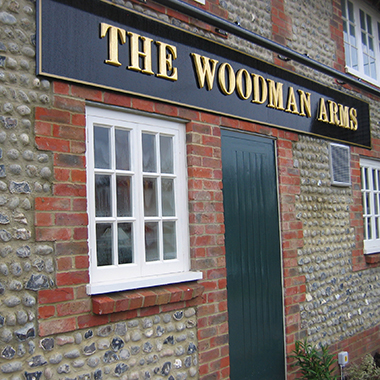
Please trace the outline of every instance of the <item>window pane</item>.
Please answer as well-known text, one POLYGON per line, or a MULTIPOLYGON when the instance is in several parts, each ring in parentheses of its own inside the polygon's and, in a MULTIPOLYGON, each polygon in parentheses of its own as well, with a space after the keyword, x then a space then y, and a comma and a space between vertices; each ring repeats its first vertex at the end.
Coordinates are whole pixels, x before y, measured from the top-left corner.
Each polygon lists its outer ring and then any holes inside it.
POLYGON ((175 214, 174 192, 174 183, 172 179, 162 179, 161 183, 162 189, 161 191, 162 195, 162 215, 165 216, 174 216, 175 214))
POLYGON ((109 128, 99 127, 94 127, 94 148, 95 168, 109 169, 111 167, 110 152, 110 145, 109 147, 110 141, 109 134, 110 130, 109 128))
POLYGON ((365 15, 363 11, 361 9, 360 12, 360 25, 362 30, 366 31, 365 15))
POLYGON ((366 193, 366 209, 365 211, 367 215, 371 213, 370 209, 371 210, 370 202, 371 198, 370 197, 370 193, 366 193))
POLYGON ((349 20, 354 23, 354 14, 353 3, 349 1, 348 2, 348 8, 349 20))
POLYGON ((121 217, 132 216, 131 188, 131 177, 125 176, 117 176, 117 216, 121 217))
POLYGON ((143 181, 143 185, 144 207, 144 215, 147 216, 156 216, 158 215, 157 208, 157 188, 156 183, 157 183, 156 179, 152 178, 144 178, 143 181))
POLYGON ((347 18, 346 9, 346 1, 344 0, 342 0, 342 16, 343 18, 347 18))
POLYGON ((121 170, 130 170, 130 132, 128 131, 116 129, 115 133, 116 161, 116 169, 121 170))
POLYGON ((107 217, 111 216, 111 189, 110 176, 104 175, 95 175, 95 199, 96 217, 107 217))
POLYGON ((133 262, 133 242, 132 227, 132 223, 118 223, 118 258, 119 264, 125 264, 133 262))
POLYGON ((96 234, 97 256, 97 265, 99 266, 112 265, 112 225, 107 223, 103 224, 96 224, 96 234))
POLYGON ((164 260, 168 260, 177 258, 176 247, 176 235, 175 222, 164 222, 163 225, 163 232, 164 254, 164 260))
POLYGON ((172 137, 166 136, 160 136, 160 151, 161 169, 161 173, 173 173, 173 152, 172 137))
POLYGON ((147 222, 149 223, 145 223, 145 247, 146 261, 148 262, 155 261, 159 260, 159 256, 158 231, 158 223, 147 222))
POLYGON ((155 139, 155 135, 143 133, 142 136, 142 140, 143 162, 143 171, 146 172, 156 172, 156 158, 155 139))
POLYGON ((372 20, 371 16, 367 14, 366 17, 367 15, 367 28, 368 34, 372 35, 373 34, 372 29, 372 20))

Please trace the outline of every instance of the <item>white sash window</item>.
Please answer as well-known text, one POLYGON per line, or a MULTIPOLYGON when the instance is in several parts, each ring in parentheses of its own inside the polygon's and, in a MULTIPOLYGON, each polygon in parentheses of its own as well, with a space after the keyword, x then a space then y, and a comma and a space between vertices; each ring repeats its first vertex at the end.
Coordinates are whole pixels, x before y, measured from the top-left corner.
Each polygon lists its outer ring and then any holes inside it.
POLYGON ((87 182, 89 226, 90 272, 89 294, 95 294, 199 279, 200 273, 189 272, 189 248, 186 167, 185 125, 179 122, 113 110, 91 107, 87 107, 87 182))

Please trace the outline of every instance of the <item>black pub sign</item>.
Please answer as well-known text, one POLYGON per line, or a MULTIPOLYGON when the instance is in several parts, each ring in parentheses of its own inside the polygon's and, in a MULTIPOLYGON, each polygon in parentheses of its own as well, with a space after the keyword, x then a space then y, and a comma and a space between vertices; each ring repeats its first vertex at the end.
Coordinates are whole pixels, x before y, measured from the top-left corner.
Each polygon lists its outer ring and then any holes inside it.
POLYGON ((271 126, 327 138, 371 149, 369 107, 368 103, 257 59, 218 43, 113 4, 106 0, 38 0, 38 51, 37 74, 59 79, 64 79, 127 93, 255 122, 271 126))

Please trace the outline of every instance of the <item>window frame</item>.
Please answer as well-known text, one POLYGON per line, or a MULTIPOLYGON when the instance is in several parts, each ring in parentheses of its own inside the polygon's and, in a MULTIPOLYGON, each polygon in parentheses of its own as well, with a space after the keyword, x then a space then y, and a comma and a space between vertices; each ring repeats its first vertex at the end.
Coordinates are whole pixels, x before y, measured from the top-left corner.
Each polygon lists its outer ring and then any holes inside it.
POLYGON ((380 161, 366 158, 360 158, 361 176, 361 188, 363 208, 363 239, 364 253, 369 254, 380 253, 380 161), (378 178, 377 189, 373 182, 373 174, 374 169, 378 178), (370 222, 371 238, 368 238, 367 219, 370 222), (376 234, 376 223, 377 225, 377 234, 378 238, 373 238, 376 234), (366 174, 366 170, 371 170, 370 174, 366 174), (367 199, 370 199, 370 205, 367 207, 368 202, 367 199), (365 195, 368 194, 368 197, 365 195))
MULTIPOLYGON (((87 294, 96 294, 127 290, 195 280, 202 278, 201 272, 190 272, 189 224, 185 132, 186 127, 183 121, 153 116, 117 108, 106 108, 86 105, 86 115, 87 147, 86 151, 87 171, 87 205, 89 219, 88 228, 88 240, 90 264, 89 270, 90 282, 87 286, 87 294), (176 211, 176 237, 177 255, 175 259, 146 262, 142 256, 141 252, 145 252, 145 244, 144 225, 146 218, 144 214, 143 185, 144 174, 142 170, 142 135, 145 132, 154 134, 158 141, 158 135, 169 135, 173 137, 173 155, 174 173, 172 177, 174 181, 174 200, 176 211), (115 177, 120 172, 116 168, 114 157, 110 170, 95 168, 94 149, 94 132, 95 126, 110 128, 111 142, 116 129, 130 130, 131 168, 123 174, 130 176, 132 183, 131 187, 132 217, 118 217, 116 211, 117 190, 111 186, 111 201, 113 212, 111 217, 102 218, 95 215, 95 174, 107 174, 115 177), (101 266, 97 266, 96 237, 96 223, 107 222, 113 223, 115 236, 118 223, 123 222, 132 223, 133 249, 135 259, 132 263, 101 266)), ((109 149, 112 156, 114 146, 110 143, 109 149)), ((113 243, 117 242, 117 237, 112 237, 113 243)))
POLYGON ((357 0, 342 0, 343 41, 345 53, 345 68, 346 72, 375 85, 380 86, 380 12, 366 4, 357 0), (374 39, 374 54, 375 58, 376 80, 369 75, 365 74, 363 59, 364 53, 362 48, 362 44, 360 18, 360 10, 361 10, 372 18, 372 31, 374 39), (355 48, 357 49, 358 69, 356 69, 347 63, 347 57, 348 53, 345 45, 354 46, 349 42, 345 41, 344 36, 344 22, 349 26, 350 22, 348 15, 348 2, 352 3, 354 16, 354 26, 356 43, 355 48), (344 17, 343 6, 347 8, 345 8, 346 17, 344 17))

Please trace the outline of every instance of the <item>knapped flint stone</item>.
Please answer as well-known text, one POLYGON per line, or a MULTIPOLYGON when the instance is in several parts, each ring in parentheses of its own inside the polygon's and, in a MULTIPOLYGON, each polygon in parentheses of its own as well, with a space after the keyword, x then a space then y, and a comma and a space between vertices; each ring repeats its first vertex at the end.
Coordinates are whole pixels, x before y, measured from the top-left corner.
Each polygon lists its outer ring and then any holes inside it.
POLYGON ((85 365, 85 361, 82 359, 77 359, 79 360, 74 360, 72 363, 73 367, 76 368, 80 368, 84 366, 85 365))
POLYGON ((24 373, 25 379, 26 380, 39 380, 42 374, 41 370, 36 372, 30 373, 26 372, 24 373))
POLYGON ((8 297, 3 301, 7 307, 14 307, 20 304, 21 302, 20 298, 15 296, 11 296, 9 297, 8 297))
POLYGON ((159 337, 163 335, 165 331, 165 329, 161 326, 157 326, 156 331, 156 335, 159 337))
POLYGON ((111 343, 111 348, 116 352, 120 350, 120 349, 124 347, 124 341, 119 337, 114 337, 111 343))
POLYGON ((45 245, 40 245, 36 248, 35 252, 37 255, 44 256, 48 255, 52 253, 53 253, 53 248, 51 246, 45 245))
POLYGON ((112 331, 112 327, 109 325, 105 326, 103 326, 99 328, 98 327, 97 334, 100 337, 106 337, 110 335, 112 331))
POLYGON ((21 370, 23 365, 23 363, 19 361, 14 361, 10 363, 3 364, 0 368, 3 373, 13 373, 21 370))
POLYGON ((96 348, 95 343, 90 344, 92 345, 86 346, 84 347, 83 351, 85 355, 91 355, 96 352, 96 348))
POLYGON ((143 346, 143 351, 147 353, 148 353, 152 352, 153 348, 153 345, 149 342, 145 342, 143 346))
POLYGON ((143 358, 141 358, 139 362, 139 365, 142 366, 145 364, 145 359, 143 358))
POLYGON ((60 366, 57 369, 58 374, 66 374, 70 372, 70 366, 68 364, 64 364, 60 366))
POLYGON ((7 242, 11 240, 12 238, 12 236, 8 231, 4 230, 0 230, 0 239, 5 242, 7 242))
POLYGON ((100 362, 100 361, 99 357, 95 356, 94 357, 90 357, 87 362, 87 365, 93 368, 95 368, 100 362))
POLYGON ((126 323, 117 323, 115 327, 115 333, 121 335, 125 335, 127 331, 127 328, 126 323))
POLYGON ((30 355, 33 355, 35 352, 35 345, 34 341, 29 341, 28 344, 28 351, 30 355))
POLYGON ((184 361, 184 364, 186 368, 189 368, 191 365, 191 356, 187 356, 184 361))
POLYGON ((11 330, 7 328, 2 328, 0 331, 0 340, 6 343, 9 343, 13 338, 13 334, 11 330))
POLYGON ((29 307, 33 307, 36 303, 36 299, 32 296, 28 294, 25 294, 22 299, 22 302, 24 306, 29 307))
POLYGON ((117 354, 111 351, 106 351, 103 357, 103 362, 109 364, 119 360, 119 358, 117 354))
POLYGON ((16 262, 11 264, 10 269, 12 274, 17 277, 22 275, 22 268, 20 264, 21 263, 16 262))
POLYGON ((98 349, 103 350, 109 349, 110 345, 110 343, 108 339, 102 339, 98 341, 97 346, 98 349))
POLYGON ((9 169, 11 173, 17 175, 21 174, 22 169, 20 165, 18 164, 11 164, 13 165, 9 165, 9 169))
POLYGON ((9 285, 9 290, 14 291, 19 291, 23 289, 23 286, 21 282, 16 280, 12 280, 9 285))
POLYGON ((130 357, 130 353, 128 349, 122 349, 119 354, 121 360, 125 360, 129 358, 130 357))
POLYGON ((160 369, 159 367, 155 367, 153 371, 155 375, 156 374, 159 373, 160 369))
POLYGON ((32 357, 31 361, 28 362, 29 366, 32 368, 33 368, 45 365, 47 364, 47 360, 41 355, 37 355, 37 356, 32 357))
POLYGON ((17 229, 16 232, 15 237, 17 240, 21 240, 25 241, 30 239, 31 237, 31 231, 29 231, 23 228, 19 229, 17 229))
POLYGON ((123 373, 126 372, 129 368, 129 366, 128 365, 123 363, 119 363, 115 368, 115 373, 118 377, 119 376, 123 373))
MULTIPOLYGON (((0 295, 4 294, 5 290, 4 286, 1 282, 0 284, 0 295)), ((0 325, 1 327, 1 322, 0 325)))
POLYGON ((1 314, 0 316, 0 327, 4 326, 4 323, 5 319, 1 314))
POLYGON ((178 356, 182 356, 185 352, 185 350, 183 346, 177 346, 175 350, 175 354, 178 356))
POLYGON ((183 311, 177 311, 173 314, 173 318, 178 321, 182 319, 184 315, 183 311))
POLYGON ((47 351, 51 351, 54 347, 54 343, 55 343, 53 338, 45 338, 40 341, 40 347, 44 349, 43 350, 47 351))
POLYGON ((150 372, 149 371, 145 371, 144 374, 144 379, 147 380, 151 378, 150 372))
POLYGON ((35 267, 39 272, 43 271, 43 270, 45 266, 45 262, 41 259, 37 259, 33 261, 33 267, 35 267))
POLYGON ((162 375, 167 376, 168 376, 171 370, 172 364, 171 366, 171 362, 165 362, 162 368, 161 373, 162 375))
POLYGON ((8 216, 3 214, 0 214, 0 224, 5 225, 5 224, 9 224, 10 222, 10 220, 8 216))
POLYGON ((26 245, 26 246, 21 247, 16 250, 16 255, 21 258, 25 258, 30 256, 31 252, 31 248, 30 247, 26 245))
POLYGON ((64 356, 65 358, 72 359, 78 358, 80 355, 80 353, 78 349, 75 349, 65 353, 64 356))
POLYGON ((6 359, 11 359, 15 356, 16 352, 14 348, 11 346, 6 346, 3 351, 2 350, 1 356, 6 359))
POLYGON ((23 310, 18 310, 16 315, 17 317, 17 323, 21 325, 23 325, 28 322, 28 317, 27 313, 23 310))
POLYGON ((0 68, 4 68, 5 66, 6 57, 4 56, 0 56, 0 68))
POLYGON ((140 347, 138 346, 131 346, 131 354, 134 355, 138 354, 140 351, 140 347))
POLYGON ((87 373, 88 374, 83 374, 78 376, 78 380, 91 380, 91 374, 87 373))
MULTIPOLYGON (((74 337, 75 339, 75 343, 79 345, 80 343, 81 345, 83 338, 82 340, 82 335, 79 331, 78 333, 76 333, 74 337)), ((53 265, 52 262, 51 265, 53 265)))
MULTIPOLYGON (((171 374, 168 379, 169 380, 175 380, 175 379, 171 374)), ((179 380, 179 379, 178 378, 178 380, 179 380)))
POLYGON ((49 281, 48 277, 42 274, 35 275, 33 274, 29 280, 24 289, 36 291, 49 288, 49 281))
POLYGON ((17 23, 17 19, 12 15, 10 13, 4 12, 0 12, 0 22, 7 25, 13 25, 17 23))
POLYGON ((20 203, 20 199, 17 197, 13 197, 9 200, 8 204, 8 208, 11 210, 12 210, 16 209, 19 205, 20 203))
POLYGON ((0 165, 0 178, 2 178, 6 177, 6 174, 5 165, 0 165))
POLYGON ((26 354, 26 350, 24 345, 22 343, 18 345, 17 351, 17 355, 20 357, 24 356, 26 354))
POLYGON ((25 341, 30 338, 35 338, 36 334, 35 333, 35 328, 33 324, 34 323, 29 323, 22 328, 14 332, 15 335, 20 342, 25 341))
POLYGON ((95 371, 94 374, 94 380, 101 380, 103 379, 102 375, 102 371, 99 369, 95 371))
POLYGON ((174 345, 174 338, 173 336, 169 336, 164 340, 163 344, 169 344, 174 345))
POLYGON ((19 182, 11 181, 10 184, 9 189, 11 193, 27 194, 31 193, 31 189, 29 184, 26 182, 19 182))
POLYGON ((58 364, 62 361, 63 357, 62 355, 63 354, 58 353, 54 354, 50 357, 49 362, 52 364, 58 364))
POLYGON ((192 354, 196 352, 197 350, 197 349, 194 343, 191 342, 188 347, 187 352, 187 354, 192 354))

